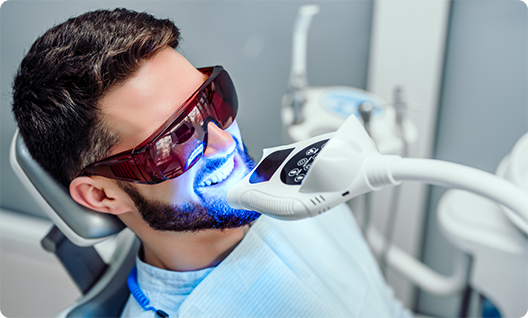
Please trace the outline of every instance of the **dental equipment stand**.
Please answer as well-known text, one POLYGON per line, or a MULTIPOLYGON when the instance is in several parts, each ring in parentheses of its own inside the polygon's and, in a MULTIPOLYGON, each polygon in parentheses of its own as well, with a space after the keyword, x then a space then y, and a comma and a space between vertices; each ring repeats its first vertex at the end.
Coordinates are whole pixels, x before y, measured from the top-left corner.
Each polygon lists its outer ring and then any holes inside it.
POLYGON ((281 116, 284 129, 284 138, 286 142, 294 142, 303 140, 326 133, 335 132, 352 113, 360 116, 360 104, 369 103, 369 109, 362 110, 368 122, 369 132, 383 154, 402 154, 403 142, 400 135, 404 135, 407 141, 411 144, 417 137, 417 128, 407 119, 402 117, 398 119, 400 110, 389 104, 376 95, 361 89, 347 86, 313 87, 309 85, 307 77, 307 38, 310 25, 313 18, 321 9, 316 5, 305 5, 300 7, 293 31, 292 58, 290 75, 287 92, 282 99, 282 105, 281 116), (396 126, 401 119, 401 127, 396 126))
MULTIPOLYGON (((482 295, 493 303, 504 317, 519 317, 526 313, 528 305, 528 236, 517 229, 509 220, 501 206, 492 201, 469 192, 458 190, 449 190, 442 196, 437 209, 439 226, 444 236, 459 250, 471 255, 475 261, 472 267, 470 281, 473 290, 471 304, 481 304, 479 296, 482 295)), ((499 164, 495 174, 499 177, 508 180, 528 193, 528 132, 517 141, 510 153, 499 164)), ((471 306, 469 312, 470 316, 476 316, 477 306, 471 306)))
POLYGON ((462 251, 471 256, 473 260, 468 280, 472 290, 468 297, 468 317, 477 317, 482 312, 480 294, 490 301, 503 317, 520 317, 526 314, 528 301, 528 240, 508 219, 497 204, 484 198, 465 191, 455 190, 448 190, 441 199, 437 207, 439 226, 444 236, 456 247, 455 251, 462 251))
MULTIPOLYGON (((304 5, 299 8, 293 31, 291 68, 287 93, 283 96, 281 115, 283 127, 283 138, 286 143, 302 141, 321 134, 336 131, 350 115, 355 114, 363 123, 368 133, 372 137, 381 153, 407 157, 409 145, 415 142, 418 135, 416 127, 403 113, 406 109, 401 86, 395 89, 393 104, 389 104, 379 97, 362 89, 347 86, 315 87, 309 85, 307 74, 307 41, 309 27, 315 15, 319 13, 320 7, 316 5, 304 5)), ((385 256, 388 243, 382 243, 392 241, 395 222, 389 221, 397 218, 400 195, 400 187, 394 187, 372 196, 370 192, 348 201, 365 236, 374 236, 379 246, 380 250, 377 254, 381 269, 386 276, 385 256), (391 206, 386 210, 379 211, 373 214, 371 201, 377 198, 382 198, 391 202, 391 206), (381 218, 380 212, 386 220, 382 236, 374 228, 374 223, 381 218)))
MULTIPOLYGON (((323 135, 289 145, 264 150, 262 158, 254 170, 227 193, 227 202, 234 208, 258 211, 272 217, 285 220, 296 220, 309 217, 314 217, 356 196, 390 186, 398 185, 403 181, 416 181, 469 191, 488 198, 505 206, 505 213, 511 222, 521 231, 528 234, 528 194, 510 182, 488 173, 472 168, 452 163, 435 160, 402 158, 394 155, 381 155, 373 141, 355 116, 350 116, 336 132, 323 135)), ((393 245, 388 250, 386 258, 388 264, 425 290, 433 293, 446 295, 461 290, 467 283, 468 256, 460 257, 453 275, 447 280, 393 245)))

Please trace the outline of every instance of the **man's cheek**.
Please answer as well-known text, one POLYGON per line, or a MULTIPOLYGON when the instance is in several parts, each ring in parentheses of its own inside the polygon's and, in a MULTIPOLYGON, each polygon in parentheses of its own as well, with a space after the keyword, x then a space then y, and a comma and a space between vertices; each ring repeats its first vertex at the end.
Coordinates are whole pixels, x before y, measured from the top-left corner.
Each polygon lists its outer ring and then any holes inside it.
POLYGON ((224 130, 230 133, 230 134, 241 142, 242 141, 241 134, 237 121, 235 120, 229 127, 224 130))

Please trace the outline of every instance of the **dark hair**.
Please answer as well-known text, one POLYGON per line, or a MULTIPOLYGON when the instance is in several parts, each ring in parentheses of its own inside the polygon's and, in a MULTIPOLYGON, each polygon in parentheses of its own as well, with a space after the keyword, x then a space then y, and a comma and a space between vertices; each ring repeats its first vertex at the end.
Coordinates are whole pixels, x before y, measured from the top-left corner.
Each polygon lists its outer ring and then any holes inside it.
POLYGON ((66 187, 86 165, 105 158, 118 141, 118 137, 114 130, 106 125, 98 106, 99 101, 109 89, 131 77, 138 69, 142 60, 148 59, 165 47, 177 47, 179 40, 179 31, 172 21, 164 19, 158 19, 147 13, 140 13, 124 9, 116 9, 112 11, 104 10, 93 11, 71 19, 48 30, 44 35, 37 39, 21 63, 13 84, 13 112, 21 134, 32 157, 59 182, 66 187))

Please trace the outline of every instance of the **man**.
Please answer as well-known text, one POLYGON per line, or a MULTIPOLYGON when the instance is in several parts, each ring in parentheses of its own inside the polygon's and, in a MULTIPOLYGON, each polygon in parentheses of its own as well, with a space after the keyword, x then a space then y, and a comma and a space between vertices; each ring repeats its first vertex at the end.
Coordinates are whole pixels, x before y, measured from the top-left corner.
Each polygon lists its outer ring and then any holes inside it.
POLYGON ((178 45, 179 31, 171 21, 157 19, 147 14, 118 9, 111 11, 94 11, 71 19, 51 29, 35 42, 22 62, 13 86, 13 111, 21 133, 30 153, 52 176, 69 189, 73 200, 95 211, 117 215, 141 239, 142 247, 137 259, 137 270, 132 271, 131 296, 123 312, 126 317, 152 316, 152 310, 160 316, 202 317, 265 316, 301 317, 400 316, 408 315, 387 291, 376 265, 348 211, 336 211, 332 217, 321 217, 317 222, 311 221, 286 223, 272 220, 252 211, 234 210, 224 201, 227 190, 246 175, 254 165, 245 152, 235 117, 238 105, 233 85, 227 73, 220 67, 197 69, 175 50, 178 45))

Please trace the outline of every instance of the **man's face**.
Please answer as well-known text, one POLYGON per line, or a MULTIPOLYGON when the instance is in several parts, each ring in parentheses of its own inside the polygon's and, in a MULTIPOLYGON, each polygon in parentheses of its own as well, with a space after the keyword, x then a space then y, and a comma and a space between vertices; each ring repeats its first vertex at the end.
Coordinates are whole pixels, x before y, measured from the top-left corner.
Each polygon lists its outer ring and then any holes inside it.
MULTIPOLYGON (((245 176, 253 166, 253 162, 246 154, 236 121, 227 130, 222 130, 210 121, 208 125, 208 145, 201 160, 189 170, 178 178, 154 185, 131 184, 120 182, 120 187, 127 192, 134 202, 143 219, 152 227, 159 230, 190 231, 212 228, 231 228, 247 224, 258 217, 259 213, 232 209, 226 204, 225 197, 228 189, 245 176)), ((166 48, 158 53, 151 59, 143 62, 137 74, 122 84, 109 91, 101 101, 101 108, 109 125, 117 129, 120 136, 120 143, 113 149, 112 154, 133 148, 147 138, 172 115, 201 84, 205 80, 203 74, 194 68, 188 61, 172 48, 166 48)))

